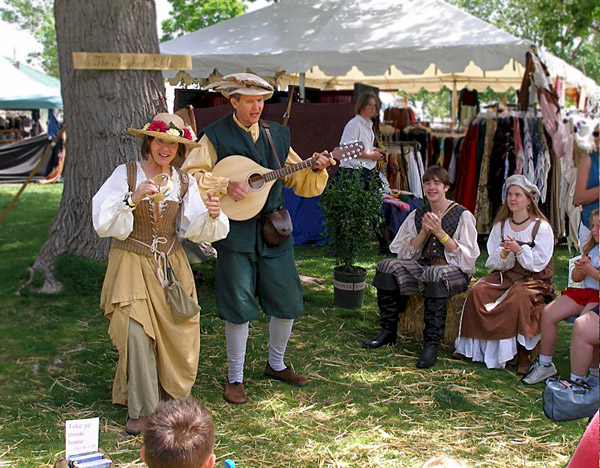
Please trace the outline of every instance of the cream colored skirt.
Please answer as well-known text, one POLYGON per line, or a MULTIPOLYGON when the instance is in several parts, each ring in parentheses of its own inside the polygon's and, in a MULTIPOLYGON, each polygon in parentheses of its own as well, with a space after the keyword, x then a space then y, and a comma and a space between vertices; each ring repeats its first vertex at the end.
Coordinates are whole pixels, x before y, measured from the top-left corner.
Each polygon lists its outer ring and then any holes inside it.
MULTIPOLYGON (((154 258, 119 249, 112 249, 109 254, 108 266, 101 294, 100 306, 105 312, 105 316, 110 320, 109 334, 118 351, 119 359, 113 386, 113 403, 127 405, 127 341, 129 317, 142 325, 145 332, 153 341, 156 354, 158 380, 163 389, 173 398, 188 397, 195 381, 198 367, 200 342, 199 327, 199 315, 179 325, 174 322, 171 307, 166 301, 163 289, 156 275, 157 263, 154 258)), ((191 269, 183 249, 169 255, 169 260, 180 282, 193 298, 198 299, 191 269)))

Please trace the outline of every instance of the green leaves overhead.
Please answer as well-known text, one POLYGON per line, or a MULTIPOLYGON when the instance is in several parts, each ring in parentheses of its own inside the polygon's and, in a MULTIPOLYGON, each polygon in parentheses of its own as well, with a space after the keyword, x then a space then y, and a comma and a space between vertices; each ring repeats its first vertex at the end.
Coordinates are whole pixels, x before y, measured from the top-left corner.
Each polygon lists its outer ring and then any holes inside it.
POLYGON ((165 41, 181 35, 187 32, 192 32, 197 30, 240 15, 244 13, 246 6, 241 2, 237 0, 168 0, 171 5, 170 18, 162 22, 163 34, 160 40, 165 41))
POLYGON ((0 7, 0 17, 5 21, 11 23, 16 23, 23 30, 30 32, 37 41, 41 44, 43 48, 42 52, 36 52, 28 54, 32 62, 36 62, 49 74, 59 78, 59 68, 53 6, 53 0, 4 0, 4 6, 0 7))
POLYGON ((448 1, 478 17, 518 37, 531 40, 584 72, 594 80, 600 81, 600 2, 596 0, 448 0, 448 1))

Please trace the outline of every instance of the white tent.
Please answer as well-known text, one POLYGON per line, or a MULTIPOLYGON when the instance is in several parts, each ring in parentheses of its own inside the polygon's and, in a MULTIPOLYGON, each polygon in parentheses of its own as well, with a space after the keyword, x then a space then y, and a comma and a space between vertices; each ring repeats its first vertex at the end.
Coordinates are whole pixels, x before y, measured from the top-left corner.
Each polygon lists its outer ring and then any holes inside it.
MULTIPOLYGON (((160 44, 164 54, 188 54, 192 56, 193 71, 189 72, 166 71, 165 75, 174 85, 182 79, 188 83, 195 79, 218 79, 220 75, 249 69, 262 76, 275 78, 280 86, 305 80, 305 85, 325 89, 349 89, 356 82, 374 85, 383 90, 403 89, 411 93, 422 88, 435 92, 445 85, 450 87, 465 86, 481 90, 489 86, 497 92, 520 86, 526 54, 532 43, 517 38, 441 0, 285 0, 270 6, 160 44)), ((570 83, 590 89, 596 87, 595 83, 561 60, 553 56, 551 74, 568 77, 570 83)))
POLYGON ((55 84, 53 80, 58 81, 41 73, 29 68, 25 71, 20 70, 9 60, 0 56, 0 109, 16 109, 20 110, 31 109, 46 109, 51 108, 58 109, 63 107, 60 86, 55 84))

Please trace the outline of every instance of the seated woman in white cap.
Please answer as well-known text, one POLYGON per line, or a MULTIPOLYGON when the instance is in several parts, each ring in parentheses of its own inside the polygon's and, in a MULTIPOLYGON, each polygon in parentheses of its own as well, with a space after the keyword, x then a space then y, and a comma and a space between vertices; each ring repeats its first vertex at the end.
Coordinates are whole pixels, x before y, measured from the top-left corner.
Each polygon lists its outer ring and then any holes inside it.
POLYGON ((531 363, 529 352, 535 348, 540 338, 540 317, 545 297, 552 291, 551 282, 553 271, 551 264, 554 242, 554 235, 551 227, 537 206, 540 195, 539 189, 522 175, 512 175, 506 181, 507 194, 505 202, 498 211, 487 244, 489 256, 485 266, 494 271, 478 281, 471 290, 463 307, 459 336, 455 343, 455 357, 467 357, 479 362, 484 362, 488 368, 502 368, 519 353, 519 373, 526 373, 531 363))
POLYGON ((128 129, 131 134, 142 139, 141 150, 142 160, 119 165, 92 199, 93 225, 100 237, 114 237, 108 260, 108 266, 101 294, 101 307, 110 321, 109 332, 119 356, 113 387, 113 402, 128 406, 127 433, 134 435, 142 430, 145 418, 153 412, 161 399, 188 397, 195 381, 198 366, 200 339, 198 313, 190 317, 176 317, 165 296, 166 258, 186 293, 197 302, 197 294, 190 265, 178 239, 184 237, 196 242, 212 242, 226 237, 229 230, 228 218, 220 211, 220 200, 212 198, 203 203, 195 180, 170 165, 177 155, 184 156, 189 148, 196 147, 192 132, 177 115, 160 113, 141 129, 128 129))
MULTIPOLYGON (((294 321, 303 311, 302 289, 296 267, 291 236, 280 245, 268 245, 262 230, 265 215, 279 210, 283 204, 283 186, 290 188, 299 196, 312 197, 321 194, 328 180, 328 174, 324 169, 335 162, 321 152, 312 166, 293 173, 278 181, 272 186, 260 214, 245 220, 231 221, 231 231, 227 238, 214 244, 218 253, 216 269, 216 302, 218 315, 225 321, 225 335, 227 350, 228 374, 225 384, 224 399, 231 404, 243 404, 247 401, 244 386, 244 366, 249 324, 258 314, 259 304, 266 315, 270 316, 269 329, 268 357, 264 371, 265 376, 299 387, 307 386, 308 380, 284 363, 284 356, 294 321)), ((301 158, 291 149, 289 128, 276 123, 260 121, 265 101, 274 93, 271 85, 260 77, 249 73, 239 73, 223 77, 223 81, 210 85, 229 99, 234 112, 203 129, 199 148, 190 153, 182 168, 194 176, 198 182, 201 193, 212 193, 220 197, 227 195, 235 201, 243 201, 251 190, 246 183, 233 181, 231 177, 218 176, 212 172, 215 165, 233 154, 243 156, 264 167, 276 170, 284 166, 301 162, 301 158)))

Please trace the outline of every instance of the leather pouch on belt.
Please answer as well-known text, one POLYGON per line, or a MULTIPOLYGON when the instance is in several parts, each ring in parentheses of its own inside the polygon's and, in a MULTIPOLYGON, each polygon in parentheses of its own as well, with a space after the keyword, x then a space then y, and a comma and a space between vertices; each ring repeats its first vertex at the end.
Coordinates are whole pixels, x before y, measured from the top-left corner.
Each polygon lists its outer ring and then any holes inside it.
POLYGON ((279 246, 286 242, 292 233, 293 229, 291 218, 287 209, 283 208, 269 213, 263 213, 262 216, 264 220, 263 229, 263 236, 267 245, 272 246, 279 246))

